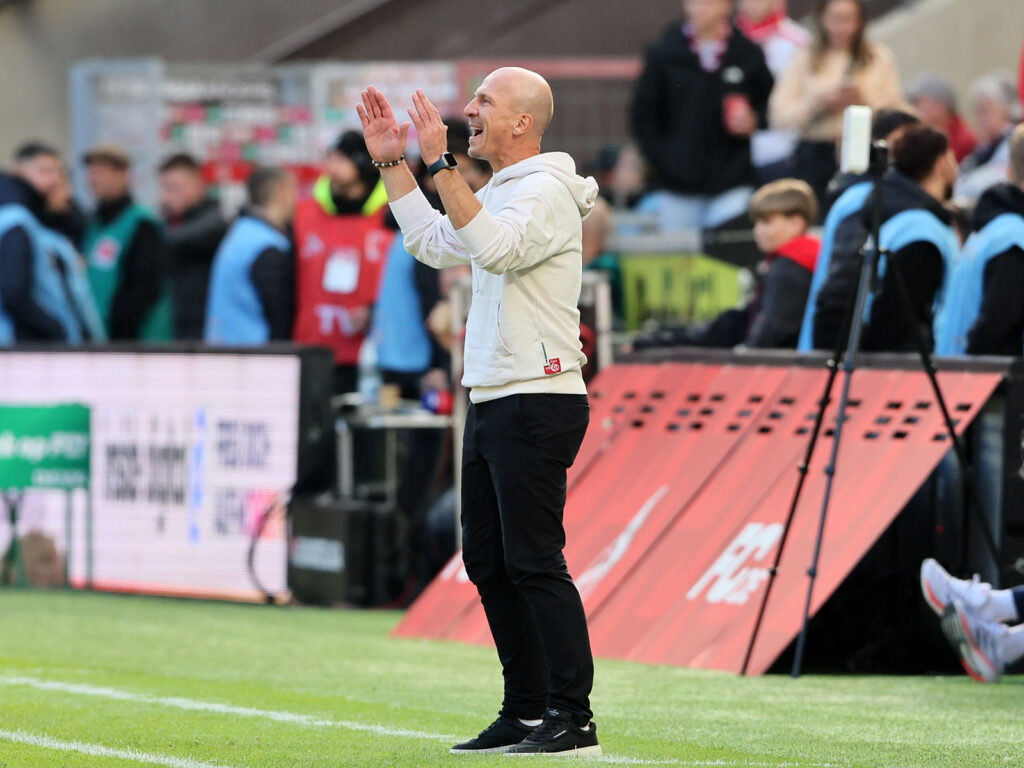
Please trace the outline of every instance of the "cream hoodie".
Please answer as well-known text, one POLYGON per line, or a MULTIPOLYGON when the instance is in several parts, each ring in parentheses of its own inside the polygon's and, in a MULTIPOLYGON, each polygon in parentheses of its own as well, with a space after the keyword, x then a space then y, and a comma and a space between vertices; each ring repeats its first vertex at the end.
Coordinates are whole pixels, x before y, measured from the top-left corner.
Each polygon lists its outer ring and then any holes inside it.
POLYGON ((476 403, 520 393, 586 394, 580 369, 587 359, 580 349, 578 304, 582 275, 582 221, 592 210, 598 189, 594 179, 578 177, 573 159, 563 152, 536 155, 500 170, 476 195, 484 207, 465 227, 455 231, 448 217, 438 214, 418 188, 390 205, 403 233, 406 249, 424 264, 439 268, 471 263, 473 294, 467 325, 463 385, 471 389, 471 400, 476 403))

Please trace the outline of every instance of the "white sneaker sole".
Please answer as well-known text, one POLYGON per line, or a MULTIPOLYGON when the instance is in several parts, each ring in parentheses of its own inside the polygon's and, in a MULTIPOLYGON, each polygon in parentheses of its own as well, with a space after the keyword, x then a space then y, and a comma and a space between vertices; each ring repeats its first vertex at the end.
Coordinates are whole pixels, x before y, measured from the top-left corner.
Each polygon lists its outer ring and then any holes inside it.
POLYGON ((602 756, 603 754, 600 744, 592 746, 557 752, 506 753, 506 757, 549 757, 553 758, 576 757, 595 757, 602 756))
POLYGON ((497 754, 506 753, 515 745, 510 745, 506 746, 484 749, 460 749, 452 748, 449 750, 449 754, 462 755, 497 754))
POLYGON ((971 678, 980 683, 992 683, 998 681, 1000 674, 993 663, 975 642, 968 621, 954 603, 952 614, 944 616, 943 623, 943 630, 951 641, 955 642, 961 658, 961 664, 965 671, 971 678))
POLYGON ((931 586, 926 576, 926 568, 929 563, 934 561, 928 558, 922 565, 920 572, 920 582, 922 593, 926 602, 938 616, 942 616, 944 611, 947 606, 939 600, 931 586))

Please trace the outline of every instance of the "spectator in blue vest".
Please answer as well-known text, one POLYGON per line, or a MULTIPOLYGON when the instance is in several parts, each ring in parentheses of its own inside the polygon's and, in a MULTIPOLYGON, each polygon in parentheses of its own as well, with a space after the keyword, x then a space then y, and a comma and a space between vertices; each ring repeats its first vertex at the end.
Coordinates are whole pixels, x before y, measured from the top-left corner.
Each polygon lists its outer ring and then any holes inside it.
POLYGON ((27 143, 16 151, 13 175, 0 173, 0 346, 20 342, 49 343, 74 343, 103 340, 103 335, 89 290, 83 266, 72 244, 62 235, 44 224, 47 217, 46 199, 60 183, 62 163, 55 149, 39 143, 27 143))
POLYGON ((228 231, 214 258, 209 287, 204 339, 207 343, 234 346, 258 346, 270 341, 290 339, 295 310, 294 261, 292 245, 285 231, 291 221, 297 200, 297 186, 294 177, 283 169, 261 168, 254 171, 247 182, 248 206, 228 231))
MULTIPOLYGON (((957 167, 947 136, 932 128, 921 125, 907 128, 892 149, 893 168, 883 180, 881 246, 885 251, 879 261, 879 290, 867 298, 861 347, 866 351, 915 351, 914 327, 909 324, 896 280, 901 275, 907 288, 912 312, 927 348, 933 345, 932 328, 935 310, 940 303, 960 246, 952 227, 952 215, 943 204, 951 198, 957 167)), ((875 193, 870 191, 858 216, 847 220, 836 237, 837 244, 848 242, 853 251, 835 254, 834 263, 822 287, 816 309, 814 334, 816 346, 831 348, 844 325, 844 316, 852 307, 861 267, 860 246, 866 242, 872 226, 875 193)))
POLYGON ((1017 126, 1010 139, 1010 164, 1013 183, 998 184, 984 193, 975 208, 970 235, 955 271, 949 295, 936 322, 936 353, 942 355, 993 355, 1020 356, 1024 347, 1024 196, 1024 126, 1017 126))
MULTIPOLYGON (((832 279, 833 294, 822 299, 819 295, 826 279, 832 271, 840 272, 856 282, 857 276, 844 269, 840 259, 833 261, 833 255, 857 255, 862 233, 856 221, 872 188, 871 174, 838 173, 829 185, 826 204, 827 210, 821 237, 821 246, 804 315, 797 350, 808 351, 817 348, 831 348, 840 328, 827 325, 817 330, 821 337, 815 342, 815 317, 820 302, 824 302, 823 317, 842 317, 842 313, 847 311, 847 298, 852 287, 839 285, 832 279), (841 306, 828 306, 837 296, 841 306), (849 243, 849 234, 855 239, 849 243)), ((906 128, 920 123, 919 118, 910 113, 898 110, 882 110, 875 116, 872 127, 872 141, 887 140, 891 149, 906 128)))

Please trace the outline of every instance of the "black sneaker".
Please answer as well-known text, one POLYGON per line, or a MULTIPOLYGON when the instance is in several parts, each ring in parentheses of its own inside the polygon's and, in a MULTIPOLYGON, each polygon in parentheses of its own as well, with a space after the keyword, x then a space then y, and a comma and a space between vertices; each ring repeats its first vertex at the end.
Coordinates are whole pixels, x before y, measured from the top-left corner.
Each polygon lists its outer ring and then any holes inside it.
POLYGON ((520 743, 534 731, 534 726, 525 725, 517 718, 500 715, 496 720, 475 738, 454 746, 449 751, 453 754, 469 753, 474 754, 500 753, 508 751, 511 747, 520 743))
POLYGON ((596 734, 596 725, 592 720, 585 730, 576 725, 568 714, 554 709, 548 709, 541 725, 534 729, 530 735, 519 744, 507 750, 509 755, 527 755, 561 753, 582 756, 601 756, 602 752, 596 734))

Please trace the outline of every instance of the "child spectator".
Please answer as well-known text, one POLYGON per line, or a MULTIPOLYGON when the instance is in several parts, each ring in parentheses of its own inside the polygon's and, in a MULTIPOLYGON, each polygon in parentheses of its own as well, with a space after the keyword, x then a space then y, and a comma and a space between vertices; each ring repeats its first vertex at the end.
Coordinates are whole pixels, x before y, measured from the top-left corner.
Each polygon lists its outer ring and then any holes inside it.
POLYGON ((658 346, 686 345, 708 347, 733 347, 739 345, 755 348, 795 349, 820 243, 806 232, 817 216, 817 201, 809 185, 797 179, 783 179, 761 187, 751 199, 750 215, 754 222, 754 239, 766 258, 758 265, 758 282, 753 300, 746 307, 725 312, 705 328, 695 332, 679 328, 662 329, 635 342, 634 348, 640 349, 658 346))

